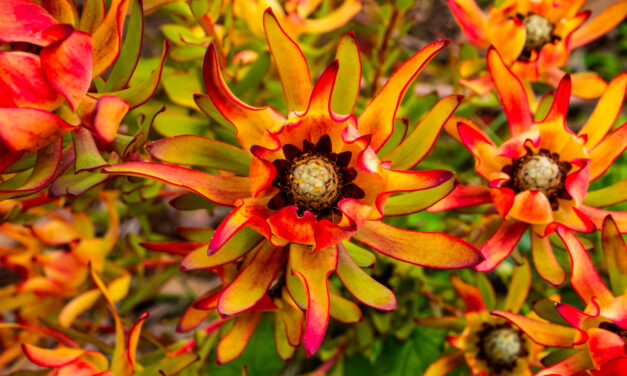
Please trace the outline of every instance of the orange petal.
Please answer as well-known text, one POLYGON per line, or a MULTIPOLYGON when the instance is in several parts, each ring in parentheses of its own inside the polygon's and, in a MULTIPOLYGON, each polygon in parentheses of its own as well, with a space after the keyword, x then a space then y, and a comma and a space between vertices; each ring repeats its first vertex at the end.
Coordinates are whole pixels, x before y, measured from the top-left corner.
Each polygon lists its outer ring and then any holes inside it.
POLYGON ((516 265, 513 272, 504 305, 504 310, 515 313, 519 311, 525 302, 532 282, 532 274, 529 262, 526 257, 523 257, 522 263, 516 265))
POLYGON ((542 278, 556 287, 561 285, 564 281, 567 275, 560 265, 552 249, 550 241, 548 237, 540 237, 533 229, 530 231, 532 255, 534 264, 538 273, 542 278))
POLYGON ((222 221, 212 236, 209 246, 209 254, 212 255, 222 248, 234 235, 242 230, 246 226, 252 226, 268 239, 271 235, 270 227, 264 222, 268 215, 269 211, 266 206, 261 206, 253 202, 246 200, 241 200, 236 202, 236 208, 231 211, 222 221))
POLYGON ((120 98, 113 96, 102 96, 97 100, 92 117, 92 124, 94 132, 100 139, 106 143, 111 143, 117 133, 120 124, 129 109, 129 104, 120 98))
POLYGON ((369 104, 359 118, 358 123, 358 129, 362 135, 372 135, 370 146, 376 151, 382 147, 393 132, 393 125, 397 110, 405 93, 412 82, 428 62, 442 49, 448 44, 448 41, 441 40, 430 44, 418 52, 408 60, 392 74, 386 83, 369 104))
POLYGON ((451 283, 453 287, 464 302, 466 306, 465 313, 479 311, 483 312, 487 312, 488 310, 484 302, 480 292, 477 287, 464 282, 459 276, 451 274, 450 279, 451 283))
POLYGON ((357 241, 370 246, 380 253, 399 260, 417 265, 441 269, 454 269, 474 266, 481 261, 481 256, 476 247, 464 241, 445 234, 404 230, 396 228, 379 221, 367 221, 353 237, 357 241), (417 243, 421 246, 416 247, 417 243))
POLYGON ((586 145, 588 149, 592 149, 599 144, 607 133, 615 123, 624 102, 625 96, 627 89, 627 73, 622 73, 614 78, 610 83, 597 104, 597 105, 585 124, 578 133, 580 135, 587 135, 586 145))
POLYGON ((24 42, 39 45, 47 45, 46 41, 42 37, 43 31, 48 28, 57 24, 57 21, 39 5, 33 2, 18 0, 3 0, 0 6, 0 18, 3 22, 0 25, 0 40, 7 43, 16 42, 24 42))
POLYGON ((55 42, 43 48, 40 54, 42 68, 45 73, 48 80, 56 90, 65 97, 73 110, 77 108, 79 103, 86 94, 91 83, 92 73, 92 47, 90 35, 79 31, 73 31, 65 38, 55 42))
POLYGON ((515 18, 511 18, 495 24, 491 25, 488 32, 490 40, 493 46, 498 50, 506 64, 510 65, 517 60, 523 50, 526 39, 526 29, 523 22, 515 18))
POLYGON ((627 147, 627 122, 613 131, 595 146, 590 152, 590 181, 593 181, 605 173, 617 157, 621 155, 627 147))
POLYGON ((593 297, 597 297, 602 303, 607 303, 612 300, 613 296, 598 274, 587 252, 581 243, 573 233, 559 225, 556 230, 558 235, 564 243, 569 253, 571 260, 571 284, 573 288, 586 304, 590 303, 593 297))
POLYGON ((75 128, 75 127, 67 123, 57 116, 49 112, 31 108, 0 108, 0 140, 12 151, 34 151, 51 144, 59 139, 62 135, 75 128))
POLYGON ((485 260, 476 266, 475 270, 483 272, 491 270, 500 264, 506 257, 510 255, 514 248, 518 243, 524 233, 528 229, 528 224, 520 221, 513 218, 509 218, 500 224, 495 234, 490 237, 482 246, 480 251, 485 260))
POLYGON ((452 192, 432 206, 427 209, 428 212, 437 212, 459 208, 484 204, 489 203, 492 201, 489 188, 485 186, 459 185, 454 188, 452 192))
POLYGON ((572 34, 570 40, 570 48, 576 48, 592 41, 607 33, 619 24, 627 15, 627 1, 622 0, 613 4, 600 13, 595 16, 572 34))
POLYGON ((619 335, 603 329, 597 328, 591 328, 589 331, 589 341, 588 343, 592 360, 595 368, 599 368, 615 358, 627 358, 627 354, 625 351, 625 342, 619 335))
POLYGON ((327 328, 329 318, 330 300, 328 286, 328 276, 336 269, 337 265, 338 254, 336 248, 329 248, 313 252, 311 247, 300 245, 293 242, 290 246, 290 252, 289 259, 292 266, 292 272, 299 277, 303 284, 306 291, 307 299, 307 305, 304 342, 304 346, 308 357, 315 353, 322 342, 327 328))
POLYGON ((255 305, 264 295, 282 268, 286 259, 287 251, 285 247, 279 248, 274 247, 269 241, 265 241, 257 250, 249 264, 244 267, 231 284, 226 287, 221 294, 218 303, 217 309, 220 314, 226 316, 232 316, 248 309, 255 305))
POLYGON ((93 63, 92 77, 97 77, 104 73, 113 63, 118 58, 120 51, 121 39, 128 8, 129 0, 112 0, 111 5, 108 12, 101 23, 92 34, 93 56, 93 63))
POLYGON ((79 359, 85 352, 85 350, 73 348, 61 347, 54 349, 46 349, 26 344, 22 344, 22 348, 26 356, 34 363, 43 367, 57 368, 71 363, 79 359))
MULTIPOLYGON (((220 251, 208 256, 208 247, 206 242, 196 243, 186 243, 197 245, 197 247, 186 254, 181 263, 179 268, 183 271, 211 268, 232 262, 244 255, 254 247, 258 246, 263 238, 260 234, 249 228, 244 228, 239 231, 230 238, 220 249, 220 251)), ((146 248, 146 243, 141 244, 146 248)), ((154 248, 148 248, 154 250, 154 248)))
POLYGON ((339 66, 338 61, 336 59, 327 66, 318 79, 312 92, 307 109, 307 114, 325 116, 329 116, 332 114, 331 105, 331 98, 334 88, 334 86, 339 66))
POLYGON ((488 67, 507 116, 511 134, 514 136, 527 130, 532 126, 532 120, 528 99, 524 87, 518 78, 511 71, 507 66, 496 49, 490 48, 487 55, 488 67))
POLYGON ((249 341, 262 315, 262 311, 252 310, 239 315, 234 324, 228 332, 221 339, 217 347, 217 360, 218 364, 225 364, 237 358, 243 352, 249 341))
POLYGON ((510 312, 500 311, 492 311, 491 313, 496 316, 502 317, 520 329, 530 338, 535 342, 541 345, 549 347, 564 347, 568 348, 572 346, 577 330, 573 328, 538 320, 510 312))
POLYGON ((551 105, 549 111, 542 121, 543 122, 559 122, 560 124, 564 124, 568 109, 571 91, 571 80, 570 75, 566 74, 561 79, 551 105))
POLYGON ((140 336, 142 326, 144 322, 149 316, 148 312, 144 312, 133 326, 129 333, 127 354, 131 367, 134 367, 135 363, 136 355, 136 351, 140 336))
POLYGON ((280 238, 290 242, 294 242, 304 244, 314 244, 315 240, 315 230, 317 222, 315 216, 307 210, 302 217, 297 214, 298 209, 295 205, 291 205, 282 208, 276 213, 272 215, 268 218, 268 223, 272 229, 272 233, 280 238))
POLYGON ((234 126, 237 131, 238 141, 244 150, 249 150, 252 145, 259 144, 266 136, 266 131, 283 124, 284 118, 270 107, 256 108, 249 106, 242 102, 233 95, 226 85, 219 68, 215 45, 211 44, 206 52, 203 65, 203 75, 206 88, 213 103, 218 111, 234 126))
POLYGON ((197 193, 210 200, 221 205, 229 206, 233 205, 236 200, 250 195, 250 190, 248 182, 248 178, 212 175, 199 171, 181 167, 151 162, 128 162, 103 168, 103 171, 110 174, 127 175, 153 178, 191 191, 197 193))
POLYGON ((487 34, 488 30, 488 18, 479 7, 474 0, 447 0, 454 17, 462 30, 470 42, 484 49, 488 48, 490 44, 487 34))
POLYGON ((566 47, 565 43, 561 41, 559 41, 552 43, 548 43, 543 46, 538 56, 537 64, 539 73, 541 74, 550 70, 551 68, 564 66, 567 62, 569 57, 569 52, 566 47))
POLYGON ((466 360, 463 352, 459 351, 454 352, 443 356, 436 361, 431 364, 426 370, 423 376, 443 376, 449 374, 450 372, 466 363, 466 360))
POLYGON ((508 214, 521 221, 531 224, 549 224, 553 219, 553 215, 549 200, 541 191, 527 190, 516 194, 514 199, 514 203, 508 214))
POLYGON ((486 179, 488 179, 493 172, 500 171, 506 160, 497 155, 498 150, 494 144, 484 132, 472 126, 462 122, 458 123, 458 132, 462 142, 476 158, 475 170, 478 174, 486 179))
POLYGON ((583 99, 590 100, 599 98, 605 91, 608 85, 596 72, 577 72, 571 74, 573 85, 573 95, 583 99))
POLYGON ((264 28, 269 47, 275 62, 283 90, 287 105, 289 111, 303 112, 307 107, 312 89, 310 74, 307 62, 304 55, 299 47, 287 34, 280 25, 274 14, 269 7, 264 13, 263 20, 264 28))
POLYGON ((338 244, 338 262, 336 274, 346 289, 358 300, 362 303, 381 310, 389 311, 396 309, 396 299, 393 292, 364 272, 355 262, 343 245, 338 244))

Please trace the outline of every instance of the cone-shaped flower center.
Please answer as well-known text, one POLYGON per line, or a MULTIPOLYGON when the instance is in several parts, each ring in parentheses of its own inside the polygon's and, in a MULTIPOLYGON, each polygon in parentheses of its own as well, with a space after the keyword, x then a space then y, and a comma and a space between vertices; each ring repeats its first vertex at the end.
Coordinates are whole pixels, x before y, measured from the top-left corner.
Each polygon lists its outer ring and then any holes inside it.
POLYGON ((477 356, 486 361, 488 365, 495 374, 499 374, 505 370, 510 371, 515 368, 517 359, 527 356, 528 352, 526 346, 526 342, 521 332, 507 323, 494 325, 484 324, 483 328, 478 334, 479 339, 477 344, 479 351, 477 356))
POLYGON ((554 161, 546 156, 542 155, 535 155, 528 159, 521 167, 518 173, 519 185, 522 190, 532 189, 535 190, 539 190, 548 195, 549 190, 558 187, 561 182, 559 165, 554 161))
POLYGON ((296 200, 305 202, 322 200, 326 201, 334 199, 338 192, 338 177, 334 167, 326 158, 319 156, 309 156, 295 162, 290 178, 290 185, 296 200))
POLYGON ((523 18, 526 31, 526 37, 524 51, 529 53, 533 50, 538 51, 545 44, 551 42, 552 38, 552 34, 554 27, 549 20, 537 14, 530 14, 523 18))

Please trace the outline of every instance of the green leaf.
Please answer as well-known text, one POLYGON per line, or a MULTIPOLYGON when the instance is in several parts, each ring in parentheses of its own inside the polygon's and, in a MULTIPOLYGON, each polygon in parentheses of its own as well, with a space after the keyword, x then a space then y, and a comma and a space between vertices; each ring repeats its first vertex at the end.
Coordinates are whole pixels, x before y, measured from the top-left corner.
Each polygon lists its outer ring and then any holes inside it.
POLYGON ((427 367, 439 358, 441 354, 445 336, 445 331, 430 328, 418 327, 408 341, 402 342, 390 336, 383 341, 381 352, 377 358, 374 367, 374 374, 392 376, 418 375, 423 374, 427 367))

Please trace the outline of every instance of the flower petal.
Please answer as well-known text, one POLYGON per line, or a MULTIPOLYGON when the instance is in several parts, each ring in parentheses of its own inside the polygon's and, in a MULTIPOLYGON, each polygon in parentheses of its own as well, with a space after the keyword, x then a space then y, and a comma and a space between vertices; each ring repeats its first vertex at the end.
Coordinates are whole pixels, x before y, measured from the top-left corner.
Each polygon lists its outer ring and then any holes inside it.
POLYGON ((511 280, 505 300, 504 306, 504 310, 516 313, 521 309, 526 300, 532 280, 532 274, 529 262, 526 257, 523 256, 522 263, 515 266, 512 275, 511 280))
POLYGON ((283 268, 287 255, 287 250, 285 247, 279 248, 274 247, 267 239, 257 250, 252 259, 239 273, 235 279, 221 293, 217 308, 219 313, 224 316, 230 316, 235 315, 252 307, 263 297, 280 270, 283 268))
POLYGON ((317 223, 315 227, 315 235, 316 251, 328 247, 335 247, 338 243, 347 239, 361 227, 372 210, 371 206, 363 204, 357 200, 353 199, 343 199, 338 204, 338 208, 344 215, 348 221, 348 225, 340 225, 328 220, 322 220, 317 223))
POLYGON ((588 351, 584 350, 579 351, 574 354, 555 364, 542 370, 533 376, 543 376, 566 375, 577 375, 594 367, 588 351))
POLYGON ((127 175, 153 178, 191 191, 199 194, 216 203, 227 206, 232 206, 236 200, 250 195, 250 190, 248 182, 248 178, 238 177, 221 176, 213 175, 199 171, 177 166, 151 162, 127 162, 103 168, 103 171, 110 174, 127 175))
POLYGON ((595 368, 599 368, 615 358, 627 358, 627 353, 625 353, 625 342, 619 335, 600 328, 592 328, 588 330, 589 336, 589 341, 588 343, 592 360, 595 368))
POLYGON ((584 200, 585 205, 597 207, 604 207, 618 204, 627 200, 627 178, 594 191, 588 191, 584 200))
POLYGON ((571 74, 573 87, 572 88, 572 94, 577 97, 588 100, 596 99, 602 96, 608 85, 596 72, 576 72, 571 74))
POLYGON ((250 200, 240 200, 235 203, 236 207, 224 218, 212 236, 208 249, 208 254, 211 255, 218 251, 237 233, 247 226, 250 226, 267 238, 270 238, 272 233, 269 226, 265 221, 268 215, 269 209, 266 207, 250 200))
POLYGON ((227 363, 237 358, 243 352, 249 341, 262 315, 262 311, 254 310, 250 310, 239 315, 236 319, 234 324, 231 328, 221 339, 217 346, 217 362, 219 365, 227 363))
POLYGON ((442 233, 410 231, 396 228, 379 221, 367 221, 353 237, 357 241, 370 246, 380 253, 399 260, 417 265, 441 269, 453 269, 470 267, 475 265, 481 261, 481 256, 476 247, 464 241, 442 233))
POLYGON ((336 58, 339 63, 339 69, 333 91, 331 102, 332 111, 341 115, 347 115, 352 113, 359 94, 361 79, 361 63, 359 51, 354 32, 350 32, 340 40, 336 54, 336 58))
POLYGON ((590 181, 593 181, 605 173, 617 157, 621 155, 627 147, 627 122, 609 134, 592 149, 590 153, 590 181))
POLYGON ((410 169, 414 167, 426 156, 433 146, 442 128, 447 121, 458 107, 463 97, 459 95, 451 95, 439 101, 423 118, 413 131, 393 150, 380 159, 391 162, 391 168, 399 170, 410 169))
MULTIPOLYGON (((452 192, 435 204, 427 209, 428 212, 437 212, 459 208, 490 203, 492 200, 489 187, 484 186, 462 185, 456 185, 452 192)), ((388 206, 390 204, 391 198, 387 204, 388 206)))
POLYGON ((79 359, 85 352, 85 350, 65 347, 61 347, 54 349, 46 349, 27 344, 22 344, 22 348, 26 356, 34 363, 43 367, 57 368, 71 363, 79 359))
POLYGON ((269 224, 273 234, 286 241, 304 244, 314 244, 315 240, 315 231, 317 222, 315 216, 309 211, 305 211, 303 215, 299 216, 297 212, 298 208, 294 205, 284 207, 277 212, 269 217, 267 222, 269 224))
POLYGON ((128 340, 128 345, 127 354, 131 367, 135 366, 136 355, 136 351, 140 336, 142 326, 144 322, 149 316, 148 312, 144 312, 130 330, 128 340))
POLYGON ((445 40, 440 40, 430 44, 418 52, 397 69, 390 77, 383 87, 369 104, 359 118, 358 123, 359 132, 363 135, 372 135, 371 146, 376 152, 382 147, 393 132, 393 125, 397 110, 405 93, 412 82, 428 62, 442 49, 449 43, 445 40))
POLYGON ((623 105, 627 88, 627 73, 622 73, 614 78, 609 84, 607 88, 599 100, 593 112, 590 116, 585 124, 578 133, 580 135, 587 135, 586 145, 588 149, 592 149, 599 144, 607 133, 615 123, 618 116, 623 105))
POLYGON ((550 108, 547 114, 541 122, 557 122, 561 125, 565 124, 565 120, 568 109, 571 91, 571 79, 568 73, 561 78, 555 94, 550 108))
POLYGON ((552 347, 563 347, 570 348, 573 344, 574 339, 577 332, 576 329, 543 321, 513 313, 504 311, 492 311, 491 314, 501 317, 505 319, 520 329, 531 339, 535 342, 543 346, 552 347))
POLYGON ((512 251, 517 244, 528 227, 528 224, 517 220, 513 218, 509 218, 502 222, 494 234, 485 242, 479 250, 485 259, 481 263, 475 266, 475 270, 483 272, 491 270, 500 264, 512 251))
POLYGON ((259 144, 266 134, 266 130, 270 130, 284 123, 284 118, 270 107, 256 108, 249 106, 242 102, 233 95, 226 85, 219 68, 215 45, 212 43, 207 50, 203 65, 203 72, 204 82, 210 98, 218 111, 234 126, 237 131, 238 141, 244 150, 248 150, 255 144, 259 144))
POLYGON ((563 242, 567 249, 571 259, 571 277, 570 281, 573 288, 586 304, 590 303, 594 297, 598 298, 602 303, 607 303, 613 299, 612 294, 606 286, 597 272, 587 252, 581 243, 573 233, 562 226, 557 226, 556 231, 563 242))
POLYGON ((487 312, 488 310, 484 302, 480 292, 478 288, 470 284, 466 283, 458 276, 452 274, 450 277, 451 284, 456 291, 459 296, 461 297, 465 304, 466 308, 464 312, 487 312))
POLYGON ((92 116, 92 126, 95 133, 100 139, 106 143, 112 143, 120 125, 124 117, 127 113, 129 109, 129 104, 125 101, 115 96, 101 96, 96 102, 92 116))
POLYGON ((339 67, 338 61, 334 60, 326 67, 318 79, 311 94, 311 97, 308 103, 307 114, 314 116, 318 114, 321 116, 332 116, 331 103, 331 99, 339 67))
POLYGON ((489 47, 490 43, 488 36, 488 18, 479 7, 474 0, 447 0, 454 17, 465 35, 471 43, 481 48, 486 49, 489 47))
POLYGON ((244 228, 239 231, 230 238, 220 249, 220 251, 208 256, 207 242, 195 243, 190 244, 201 244, 187 253, 181 262, 180 267, 182 271, 212 268, 221 265, 223 265, 236 260, 247 253, 253 248, 259 245, 264 238, 260 234, 249 228, 244 228))
POLYGON ((47 43, 43 38, 43 31, 48 28, 57 24, 57 21, 39 5, 33 2, 18 0, 6 0, 1 2, 0 7, 0 17, 3 21, 0 25, 0 41, 9 43, 14 42, 24 42, 39 45, 46 45, 47 43))
POLYGON ((93 56, 93 66, 92 77, 97 77, 104 73, 115 61, 119 57, 122 34, 130 0, 112 0, 109 10, 102 22, 95 30, 92 34, 93 56))
POLYGON ((272 10, 269 7, 264 13, 263 20, 264 28, 269 47, 277 68, 287 105, 289 111, 303 112, 307 107, 312 91, 312 87, 309 69, 306 59, 300 48, 287 34, 283 29, 276 18, 272 10))
POLYGON ((78 31, 73 31, 65 38, 55 42, 43 48, 40 54, 42 68, 45 73, 48 80, 55 89, 65 97, 73 110, 77 108, 79 103, 86 94, 91 83, 92 73, 92 50, 91 37, 89 34, 78 31))
POLYGON ((579 47, 592 41, 607 33, 619 24, 627 15, 627 1, 619 1, 611 5, 591 19, 581 27, 573 32, 570 38, 570 47, 571 49, 579 47))
POLYGON ((465 364, 466 360, 464 356, 464 352, 460 351, 456 351, 445 355, 440 358, 436 361, 432 363, 426 370, 423 376, 442 376, 447 375, 456 368, 461 366, 465 364))
POLYGON ((313 252, 311 247, 293 243, 290 246, 289 260, 292 267, 292 273, 300 278, 304 286, 307 297, 307 304, 304 341, 304 346, 308 357, 311 356, 316 352, 323 340, 327 327, 329 318, 330 300, 328 286, 328 277, 330 273, 336 270, 338 259, 337 248, 329 248, 313 252))
POLYGON ((604 254, 610 280, 611 289, 615 296, 619 296, 625 293, 627 286, 627 246, 612 217, 608 216, 603 220, 602 235, 602 247, 604 254))
POLYGON ((243 175, 247 175, 251 159, 250 154, 238 148, 226 143, 212 139, 193 135, 181 135, 172 137, 160 139, 152 142, 145 146, 151 155, 168 163, 201 166, 231 171, 243 175))
POLYGON ((516 194, 513 205, 508 214, 517 219, 532 224, 546 224, 552 221, 553 218, 552 211, 549 200, 544 194, 539 191, 531 190, 527 190, 516 194))
POLYGON ((499 53, 495 48, 489 48, 487 56, 488 67, 507 116, 511 134, 514 136, 527 130, 532 126, 532 120, 528 98, 524 87, 521 82, 511 71, 504 62, 499 53))
POLYGON ((386 311, 390 311, 396 309, 396 299, 393 292, 385 286, 374 279, 363 271, 355 262, 343 245, 338 244, 338 262, 336 274, 346 289, 358 300, 362 303, 375 308, 386 311))
POLYGON ((403 194, 395 195, 387 199, 385 203, 384 216, 394 216, 412 214, 426 209, 430 212, 434 212, 439 210, 433 210, 434 207, 439 207, 440 202, 448 198, 454 191, 456 184, 456 179, 451 179, 446 182, 438 186, 431 188, 403 194))
POLYGON ((619 211, 612 211, 599 209, 589 206, 584 205, 580 205, 579 210, 586 216, 595 224, 597 228, 602 228, 604 219, 609 215, 612 215, 613 219, 615 222, 619 231, 622 233, 627 233, 627 212, 619 211))
POLYGON ((567 275, 560 265, 552 249, 551 243, 548 237, 549 236, 541 237, 532 229, 530 232, 532 255, 534 264, 538 273, 542 278, 556 287, 561 285, 564 281, 567 275))
POLYGON ((524 48, 526 39, 526 28, 523 22, 515 18, 510 18, 498 23, 491 24, 488 33, 491 43, 499 52, 507 64, 510 65, 518 59, 524 48))
POLYGON ((57 116, 49 112, 32 108, 0 108, 0 140, 12 151, 34 151, 51 144, 59 139, 62 135, 75 128, 57 116))
POLYGON ((561 303, 555 303, 555 309, 568 323, 578 331, 577 335, 575 337, 574 345, 580 345, 586 342, 588 338, 586 321, 591 318, 599 317, 599 307, 596 299, 592 299, 592 306, 593 312, 587 313, 580 310, 567 304, 561 303))

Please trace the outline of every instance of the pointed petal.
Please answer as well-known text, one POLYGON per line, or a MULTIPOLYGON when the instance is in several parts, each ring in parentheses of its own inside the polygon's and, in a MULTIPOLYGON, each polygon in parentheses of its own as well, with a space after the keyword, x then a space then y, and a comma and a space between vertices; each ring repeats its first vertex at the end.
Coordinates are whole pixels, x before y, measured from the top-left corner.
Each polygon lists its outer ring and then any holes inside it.
POLYGON ((571 91, 571 80, 570 75, 566 74, 561 79, 555 94, 549 111, 542 122, 558 122, 560 125, 564 123, 568 109, 571 91))
POLYGON ((463 312, 487 312, 488 310, 484 302, 480 292, 478 288, 470 284, 464 282, 459 276, 455 275, 451 275, 450 280, 453 287, 464 302, 466 306, 466 310, 463 312))
POLYGON ((564 347, 568 348, 572 346, 577 331, 573 328, 538 320, 517 314, 503 311, 492 311, 491 313, 496 316, 502 317, 520 329, 530 338, 535 342, 541 345, 551 347, 564 347))
POLYGON ((455 369, 465 364, 466 360, 463 352, 459 351, 455 351, 455 352, 445 355, 440 358, 436 361, 431 364, 426 370, 423 376, 444 376, 448 374, 455 369))
POLYGON ((363 316, 359 307, 359 306, 351 301, 331 292, 330 297, 330 306, 329 313, 330 317, 337 321, 341 323, 348 324, 357 323, 363 321, 363 316))
POLYGON ((299 277, 303 284, 307 295, 307 305, 304 342, 304 346, 308 357, 311 356, 316 352, 323 340, 327 327, 329 318, 330 300, 328 286, 328 277, 330 273, 336 270, 338 255, 336 248, 329 248, 313 252, 311 247, 300 245, 293 242, 290 246, 289 260, 292 266, 292 270, 293 274, 299 277))
POLYGON ((491 270, 500 264, 512 251, 517 244, 528 227, 528 224, 517 220, 513 218, 509 218, 501 223, 495 233, 483 245, 480 250, 485 260, 476 266, 475 270, 483 272, 491 270))
POLYGON ((615 358, 626 358, 627 354, 625 351, 625 342, 619 335, 600 328, 591 328, 589 331, 589 343, 590 354, 595 368, 599 368, 615 358))
POLYGON ((579 210, 586 216, 595 224, 597 228, 602 228, 603 224, 603 220, 609 215, 612 215, 613 219, 616 223, 617 227, 621 233, 627 233, 627 212, 621 211, 612 211, 599 209, 592 207, 584 205, 580 205, 579 210))
POLYGON ((449 43, 445 40, 441 40, 430 44, 418 52, 408 60, 391 75, 387 82, 368 105, 358 120, 359 130, 362 135, 372 134, 371 146, 376 152, 383 146, 392 133, 394 120, 398 108, 404 95, 411 83, 430 60, 442 49, 449 43))
POLYGON ((361 63, 359 49, 353 32, 350 32, 340 40, 336 54, 336 58, 339 63, 339 69, 333 91, 331 102, 332 112, 342 115, 352 114, 359 92, 361 80, 361 63))
POLYGON ((527 190, 516 194, 513 205, 508 214, 521 221, 532 224, 546 224, 551 222, 553 218, 553 215, 549 200, 541 191, 527 190))
POLYGON ((335 9, 326 15, 319 18, 307 18, 303 21, 302 32, 310 34, 323 34, 328 33, 343 26, 349 22, 362 8, 361 2, 357 0, 345 0, 335 9))
POLYGON ((327 66, 318 79, 315 85, 310 98, 307 109, 307 114, 313 115, 318 114, 321 116, 330 116, 331 112, 331 97, 333 92, 339 65, 336 59, 327 66))
POLYGON ((555 364, 542 370, 533 376, 543 376, 566 375, 576 375, 581 374, 586 370, 593 368, 593 364, 588 351, 584 350, 579 351, 574 354, 555 364))
POLYGON ((461 185, 457 185, 452 192, 432 206, 427 209, 428 212, 437 212, 464 207, 473 206, 490 203, 492 200, 489 188, 485 186, 461 185))
POLYGON ((348 239, 354 233, 360 228, 367 219, 372 210, 372 206, 363 204, 357 200, 353 199, 343 199, 338 204, 338 208, 348 221, 348 225, 340 225, 328 220, 321 220, 315 226, 315 233, 314 235, 316 244, 315 251, 329 247, 335 247, 338 243, 348 239))
POLYGON ((532 280, 532 274, 529 262, 526 257, 523 257, 522 263, 515 266, 511 279, 503 309, 510 312, 517 313, 522 307, 526 300, 532 280))
POLYGON ((312 89, 310 74, 308 65, 304 55, 299 47, 287 34, 280 25, 274 14, 269 7, 264 13, 263 20, 264 28, 269 47, 275 62, 283 90, 287 105, 289 111, 303 112, 307 107, 312 89))
POLYGON ((217 308, 219 313, 224 316, 230 316, 235 315, 252 307, 263 297, 280 270, 283 266, 287 256, 287 251, 285 247, 279 248, 274 247, 269 241, 265 241, 257 250, 249 264, 247 264, 230 285, 226 287, 220 296, 217 308))
POLYGON ((491 25, 488 32, 491 43, 499 52, 503 58, 504 61, 509 65, 516 61, 522 52, 525 45, 526 37, 526 28, 523 22, 515 18, 511 18, 491 25))
POLYGON ((571 285, 580 297, 586 304, 590 303, 593 297, 597 298, 603 303, 607 303, 612 300, 613 296, 598 274, 587 252, 581 243, 574 234, 562 226, 558 226, 556 232, 563 242, 567 249, 571 259, 571 285))
POLYGON ((602 247, 604 254, 610 280, 611 289, 615 296, 620 296, 626 291, 627 285, 627 246, 612 217, 608 216, 603 220, 602 235, 602 247))
POLYGON ((75 127, 67 123, 57 116, 49 112, 31 108, 0 108, 0 140, 12 151, 34 151, 42 148, 58 140, 62 135, 75 128, 75 127))
POLYGON ((588 191, 585 197, 584 202, 585 205, 596 207, 604 207, 618 204, 627 200, 627 178, 625 178, 615 183, 594 191, 588 191))
POLYGON ((218 250, 220 251, 208 256, 208 250, 207 243, 203 242, 185 256, 181 262, 180 267, 182 271, 212 268, 217 266, 226 264, 235 261, 255 247, 259 246, 263 238, 260 234, 249 228, 244 228, 236 233, 218 250))
POLYGON ((58 23, 49 13, 36 3, 19 0, 4 0, 0 5, 0 17, 3 21, 0 25, 0 41, 9 43, 14 42, 24 42, 39 45, 43 45, 47 44, 43 37, 43 31, 48 28, 58 23))
POLYGON ((486 179, 489 179, 490 174, 495 171, 500 171, 502 167, 500 162, 503 158, 497 155, 498 150, 495 145, 484 132, 477 128, 464 122, 457 123, 457 131, 462 142, 467 149, 475 156, 476 160, 475 171, 481 176, 486 179))
POLYGON ((43 48, 40 54, 42 68, 45 73, 48 80, 56 90, 65 97, 73 110, 77 108, 79 103, 86 94, 91 83, 92 73, 92 50, 91 37, 89 34, 78 31, 72 31, 70 35, 43 48))
POLYGON ((95 30, 92 34, 93 56, 93 67, 92 76, 97 77, 104 73, 113 63, 119 57, 121 43, 121 39, 128 8, 129 0, 112 0, 109 10, 102 22, 95 30))
POLYGON ((412 169, 426 156, 433 146, 443 126, 460 104, 463 97, 459 95, 451 95, 440 100, 424 117, 412 132, 403 140, 399 146, 381 158, 384 161, 391 161, 391 168, 399 170, 412 169))
POLYGON ((476 0, 447 0, 454 17, 465 35, 471 43, 481 48, 486 49, 489 47, 490 43, 488 36, 488 18, 479 7, 475 1, 476 0))
POLYGON ((403 194, 395 195, 387 199, 385 203, 384 216, 392 216, 412 214, 427 209, 431 213, 439 210, 431 210, 437 206, 444 200, 454 192, 454 188, 456 184, 455 178, 435 187, 403 194))
POLYGON ((605 34, 618 25, 627 15, 627 1, 622 0, 613 4, 600 13, 595 16, 572 34, 570 38, 570 48, 576 48, 594 40, 605 34))
POLYGON ((103 168, 103 171, 110 174, 127 175, 152 178, 186 189, 199 194, 216 203, 227 206, 233 205, 235 200, 251 195, 248 182, 248 178, 212 175, 199 171, 181 167, 151 162, 128 162, 103 168))
POLYGON ((268 223, 272 229, 272 233, 280 238, 290 242, 294 242, 302 244, 314 244, 315 240, 315 231, 317 222, 315 216, 310 212, 306 210, 302 217, 297 214, 297 207, 292 205, 281 208, 277 213, 271 215, 268 219, 268 223))
POLYGON ((71 363, 79 359, 85 352, 85 350, 65 347, 61 347, 54 349, 47 349, 34 346, 27 344, 22 344, 22 348, 26 356, 34 363, 43 367, 57 368, 71 363))
POLYGON ((481 261, 481 256, 476 247, 464 241, 445 234, 404 230, 396 228, 379 221, 367 221, 355 235, 354 239, 373 248, 384 255, 417 265, 441 269, 453 269, 471 267, 481 261))
POLYGON ((506 65, 496 49, 490 48, 487 55, 488 66, 502 103, 507 116, 511 134, 514 136, 527 130, 532 126, 532 119, 526 92, 521 82, 511 71, 506 65))
POLYGON ((627 147, 627 122, 613 131, 595 146, 590 153, 590 181, 593 181, 605 173, 617 157, 621 155, 627 147))
POLYGON ((534 264, 539 275, 545 280, 555 286, 560 286, 564 281, 567 275, 560 265, 552 249, 551 243, 548 237, 540 237, 533 229, 530 231, 532 255, 534 264))
POLYGON ((262 315, 262 311, 250 310, 238 316, 234 324, 228 332, 221 339, 217 346, 217 361, 219 365, 227 363, 237 358, 243 352, 249 341, 262 315))
POLYGON ((270 107, 256 108, 250 106, 242 102, 232 94, 228 88, 220 71, 215 45, 212 43, 207 50, 204 60, 203 67, 203 74, 205 86, 213 103, 222 116, 236 128, 238 140, 244 150, 249 150, 251 146, 259 143, 266 135, 266 131, 276 127, 284 122, 284 118, 270 107))
POLYGON ((131 367, 135 367, 136 353, 137 347, 139 340, 142 326, 144 322, 149 316, 148 312, 144 312, 140 317, 137 322, 136 321, 129 333, 127 354, 131 367))
POLYGON ((607 133, 615 123, 618 116, 623 105, 627 88, 627 73, 622 73, 614 78, 609 84, 601 97, 594 110, 584 125, 578 133, 580 135, 587 135, 586 145, 588 149, 592 149, 599 144, 607 133))
POLYGON ((237 233, 247 226, 251 226, 266 238, 270 238, 272 234, 269 227, 265 221, 268 215, 269 209, 254 202, 247 200, 236 201, 236 208, 231 211, 222 221, 212 236, 208 250, 210 256, 219 250, 237 233))
POLYGON ((362 270, 348 253, 343 245, 338 244, 338 256, 337 275, 344 286, 354 297, 362 303, 381 310, 388 311, 396 309, 396 299, 392 291, 382 284, 378 282, 362 270))
POLYGON ((580 345, 586 342, 588 338, 588 335, 586 329, 587 327, 586 322, 591 318, 599 317, 599 307, 595 298, 592 301, 593 312, 587 313, 588 309, 584 312, 567 304, 561 303, 555 303, 555 309, 568 323, 578 331, 573 344, 576 345, 580 345))

